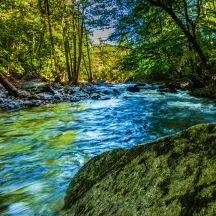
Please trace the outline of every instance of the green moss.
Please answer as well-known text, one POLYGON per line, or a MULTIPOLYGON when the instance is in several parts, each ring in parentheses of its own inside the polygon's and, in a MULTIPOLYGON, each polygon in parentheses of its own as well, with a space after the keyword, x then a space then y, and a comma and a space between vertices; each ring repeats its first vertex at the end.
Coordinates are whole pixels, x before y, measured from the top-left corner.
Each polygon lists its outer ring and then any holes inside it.
POLYGON ((211 158, 204 158, 202 165, 202 175, 200 177, 199 181, 198 186, 205 184, 211 185, 210 184, 216 181, 216 156, 215 156, 211 158))
POLYGON ((68 215, 117 215, 121 216, 148 215, 152 216, 165 215, 177 216, 188 215, 216 215, 216 126, 209 124, 207 125, 200 125, 193 127, 188 130, 174 136, 164 138, 152 143, 143 145, 139 145, 128 150, 120 149, 105 153, 91 160, 83 168, 75 177, 69 186, 65 200, 65 206, 63 214, 68 215))

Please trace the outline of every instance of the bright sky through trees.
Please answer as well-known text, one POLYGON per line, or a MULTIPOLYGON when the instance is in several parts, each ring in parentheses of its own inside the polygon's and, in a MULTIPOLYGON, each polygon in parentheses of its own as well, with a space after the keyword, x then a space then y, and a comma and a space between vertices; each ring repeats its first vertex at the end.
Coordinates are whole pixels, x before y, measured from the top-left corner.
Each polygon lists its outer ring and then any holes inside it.
POLYGON ((110 35, 114 32, 114 29, 110 28, 112 29, 99 30, 95 30, 92 37, 93 41, 97 44, 99 44, 100 37, 102 40, 107 40, 110 35))

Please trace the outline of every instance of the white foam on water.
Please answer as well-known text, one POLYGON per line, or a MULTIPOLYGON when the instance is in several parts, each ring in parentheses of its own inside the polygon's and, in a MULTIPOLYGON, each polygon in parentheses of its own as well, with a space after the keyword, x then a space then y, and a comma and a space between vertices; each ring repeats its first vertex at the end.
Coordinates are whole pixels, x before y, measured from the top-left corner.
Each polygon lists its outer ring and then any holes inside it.
POLYGON ((201 103, 185 102, 175 101, 177 102, 171 101, 167 103, 168 106, 173 107, 177 107, 181 108, 179 107, 185 108, 196 109, 200 109, 203 105, 201 103))

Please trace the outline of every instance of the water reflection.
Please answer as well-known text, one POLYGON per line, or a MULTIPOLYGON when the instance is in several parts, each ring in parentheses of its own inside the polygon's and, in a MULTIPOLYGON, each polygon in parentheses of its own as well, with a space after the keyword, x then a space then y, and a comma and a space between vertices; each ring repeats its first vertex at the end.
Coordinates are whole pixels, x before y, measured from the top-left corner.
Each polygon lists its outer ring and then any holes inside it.
MULTIPOLYGON (((185 92, 174 94, 168 93, 162 94, 155 90, 145 89, 138 93, 134 94, 130 93, 125 93, 118 98, 105 101, 86 101, 81 104, 74 104, 64 103, 56 105, 39 107, 12 112, 1 112, 0 127, 0 215, 57 215, 62 204, 65 191, 72 177, 83 164, 91 158, 105 151, 121 147, 128 148, 138 143, 142 143, 154 140, 159 137, 171 134, 198 123, 207 122, 215 122, 216 107, 214 103, 208 100, 195 98, 190 96, 185 92)), ((117 86, 123 93, 126 86, 117 86)))

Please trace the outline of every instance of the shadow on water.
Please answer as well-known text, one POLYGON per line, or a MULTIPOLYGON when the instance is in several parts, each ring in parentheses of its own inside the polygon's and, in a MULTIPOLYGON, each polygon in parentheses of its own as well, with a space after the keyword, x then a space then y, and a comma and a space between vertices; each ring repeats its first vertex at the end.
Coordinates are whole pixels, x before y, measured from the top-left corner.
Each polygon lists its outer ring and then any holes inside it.
MULTIPOLYGON (((137 94, 125 93, 118 98, 105 101, 85 101, 80 104, 76 104, 64 103, 55 105, 45 106, 11 112, 1 112, 0 127, 0 215, 58 215, 58 212, 62 205, 65 191, 72 177, 89 159, 105 151, 111 150, 120 147, 128 148, 139 143, 143 143, 152 141, 162 136, 172 134, 196 124, 207 122, 215 122, 216 106, 214 103, 208 100, 195 98, 190 96, 185 92, 180 92, 176 94, 168 93, 162 94, 155 90, 146 89, 137 94)), ((118 86, 123 93, 126 86, 118 86)))

